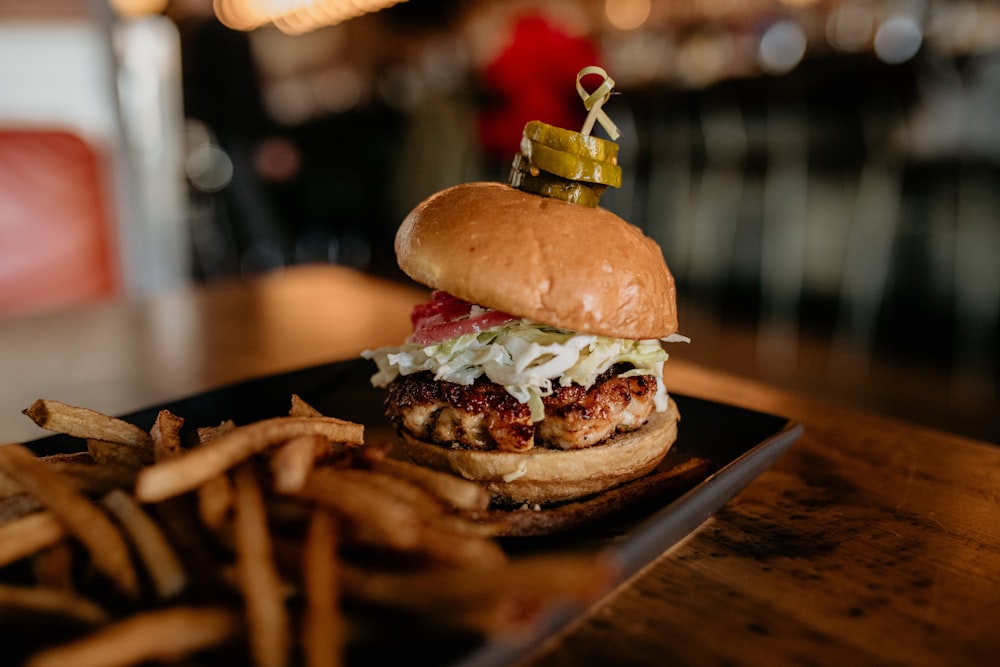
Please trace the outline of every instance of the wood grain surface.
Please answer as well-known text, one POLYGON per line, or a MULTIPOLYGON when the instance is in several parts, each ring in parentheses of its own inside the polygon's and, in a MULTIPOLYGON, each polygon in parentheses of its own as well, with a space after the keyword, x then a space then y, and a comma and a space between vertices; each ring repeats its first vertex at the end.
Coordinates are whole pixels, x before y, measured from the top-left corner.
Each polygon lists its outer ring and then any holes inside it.
MULTIPOLYGON (((685 362, 679 348, 668 363, 668 382, 673 391, 786 416, 801 422, 806 431, 789 452, 694 533, 611 594, 568 630, 542 646, 526 663, 533 665, 993 665, 1000 655, 1000 448, 780 390, 685 362)), ((356 356, 364 348, 399 342, 409 331, 408 311, 425 293, 331 266, 293 268, 255 281, 192 289, 141 303, 103 303, 48 315, 2 321, 0 333, 0 441, 30 439, 40 434, 19 412, 42 396, 118 414, 241 379, 356 356)))

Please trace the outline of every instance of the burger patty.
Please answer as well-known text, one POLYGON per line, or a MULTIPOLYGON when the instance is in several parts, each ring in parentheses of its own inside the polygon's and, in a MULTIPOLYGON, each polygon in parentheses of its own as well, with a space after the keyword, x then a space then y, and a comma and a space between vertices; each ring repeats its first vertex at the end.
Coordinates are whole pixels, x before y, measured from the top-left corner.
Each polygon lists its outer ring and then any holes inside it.
POLYGON ((386 413, 396 427, 419 439, 444 445, 518 452, 537 446, 550 448, 573 449, 594 445, 619 432, 636 430, 644 424, 655 407, 656 379, 647 375, 619 377, 628 367, 617 367, 606 372, 588 389, 575 385, 556 387, 551 395, 542 398, 546 415, 541 422, 531 422, 529 406, 519 402, 502 387, 482 377, 469 386, 436 380, 427 372, 397 377, 387 388, 386 413))

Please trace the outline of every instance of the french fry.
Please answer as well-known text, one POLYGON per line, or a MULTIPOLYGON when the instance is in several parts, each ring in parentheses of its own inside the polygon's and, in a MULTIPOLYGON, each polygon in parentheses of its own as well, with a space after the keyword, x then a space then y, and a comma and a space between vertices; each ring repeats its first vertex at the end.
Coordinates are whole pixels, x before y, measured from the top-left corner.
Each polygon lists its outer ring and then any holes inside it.
POLYGON ((71 480, 74 487, 80 492, 89 497, 95 497, 103 495, 114 488, 128 489, 133 486, 136 478, 135 470, 112 466, 65 463, 63 464, 49 464, 57 471, 71 480))
POLYGON ((23 487, 14 479, 4 473, 0 469, 0 498, 4 498, 18 494, 23 492, 23 487))
POLYGON ((475 520, 464 514, 452 513, 439 497, 429 492, 423 487, 406 478, 380 472, 361 469, 337 469, 334 475, 342 479, 346 477, 353 479, 356 483, 370 486, 375 492, 401 501, 415 509, 424 521, 435 527, 453 534, 484 537, 494 535, 504 529, 505 523, 495 520, 483 521, 475 520))
MULTIPOLYGON (((350 521, 347 537, 357 542, 419 555, 440 563, 474 563, 485 565, 501 562, 504 558, 503 552, 495 542, 483 535, 484 530, 465 518, 446 514, 441 507, 413 501, 416 496, 394 493, 390 487, 407 485, 406 481, 363 470, 325 467, 315 471, 298 494, 334 509, 350 521)), ((433 504, 433 499, 422 499, 433 504)), ((421 489, 414 487, 421 494, 421 489)))
POLYGON ((150 434, 138 426, 125 421, 90 409, 73 406, 53 400, 39 399, 22 412, 39 426, 44 429, 85 439, 103 440, 150 450, 150 461, 152 442, 150 434))
POLYGON ((275 417, 237 428, 186 452, 183 456, 142 469, 136 480, 135 495, 141 502, 154 502, 195 489, 209 479, 267 449, 298 435, 311 434, 321 435, 332 441, 358 445, 363 443, 363 426, 331 418, 275 417))
POLYGON ((525 556, 488 569, 449 567, 410 572, 393 572, 363 569, 345 564, 342 568, 342 584, 344 593, 348 598, 422 613, 447 612, 476 608, 506 599, 524 602, 560 600, 565 602, 588 603, 606 592, 617 578, 618 568, 614 560, 608 557, 599 558, 591 554, 560 554, 525 556))
MULTIPOLYGON (((68 461, 50 462, 40 458, 48 468, 60 474, 79 492, 89 497, 100 496, 115 488, 131 488, 135 479, 135 471, 116 466, 81 463, 68 461)), ((0 498, 23 493, 25 489, 20 482, 0 472, 0 483, 0 498)))
POLYGON ((289 412, 289 416, 308 417, 321 417, 325 415, 307 402, 298 395, 293 393, 291 396, 291 406, 289 412))
POLYGON ((123 469, 137 471, 153 462, 153 457, 151 448, 136 447, 115 442, 90 438, 86 442, 88 452, 94 461, 102 467, 123 469))
POLYGON ((421 466, 405 461, 382 457, 371 460, 372 469, 376 471, 391 474, 417 484, 444 502, 457 509, 473 511, 486 510, 490 501, 489 493, 480 485, 460 477, 421 466))
POLYGON ((74 581, 74 555, 72 547, 68 541, 62 540, 37 552, 32 559, 32 570, 38 584, 43 587, 70 592, 76 591, 76 585, 74 581))
MULTIPOLYGON (((197 488, 198 511, 202 521, 207 528, 214 532, 219 531, 225 523, 231 509, 233 501, 233 494, 232 485, 229 478, 226 474, 220 474, 209 479, 197 488)), ((203 444, 235 429, 237 425, 231 420, 226 420, 215 426, 197 428, 198 441, 203 444)))
POLYGON ((33 656, 27 663, 27 667, 114 667, 139 664, 164 659, 172 659, 226 643, 237 636, 241 628, 239 615, 232 610, 214 607, 190 607, 182 606, 141 613, 109 625, 94 633, 72 642, 46 650, 33 656))
POLYGON ((324 509, 314 509, 311 515, 303 549, 302 573, 305 596, 305 608, 302 631, 302 644, 305 666, 310 667, 336 667, 343 662, 345 626, 339 605, 339 567, 337 557, 338 538, 335 519, 324 509))
POLYGON ((237 425, 231 420, 225 420, 214 426, 200 427, 196 429, 197 436, 200 443, 208 442, 218 437, 235 429, 237 425))
POLYGON ((234 494, 231 481, 227 475, 221 474, 204 482, 197 490, 198 512, 203 524, 209 529, 214 532, 220 531, 225 524, 233 505, 234 494))
POLYGON ((296 417, 300 417, 323 418, 335 420, 347 426, 352 425, 353 422, 326 415, 304 400, 297 394, 293 393, 291 396, 291 403, 289 412, 289 416, 296 417))
POLYGON ((199 599, 215 600, 221 592, 229 593, 228 588, 220 575, 217 555, 200 522, 195 498, 188 496, 179 496, 147 507, 148 511, 156 518, 181 562, 189 579, 187 590, 199 599))
POLYGON ((61 522, 51 512, 43 511, 31 514, 0 525, 0 567, 7 565, 30 555, 63 539, 67 533, 61 522))
POLYGON ((47 464, 94 464, 95 462, 88 452, 84 451, 76 451, 72 452, 57 453, 41 456, 38 458, 47 464))
POLYGON ((447 511, 440 499, 427 492, 419 486, 405 479, 378 472, 354 468, 336 468, 329 474, 342 482, 347 479, 357 484, 362 484, 370 487, 377 492, 387 497, 398 499, 413 508, 423 517, 443 513, 447 511))
POLYGON ((184 423, 184 419, 175 415, 168 410, 160 410, 150 433, 152 440, 153 459, 158 462, 175 458, 181 455, 182 449, 180 431, 184 423))
POLYGON ((0 447, 0 569, 29 573, 36 586, 0 587, 0 613, 51 614, 75 639, 31 655, 27 665, 125 665, 181 661, 205 649, 222 648, 258 667, 342 665, 353 642, 382 637, 386 622, 379 609, 392 608, 394 622, 468 631, 489 635, 529 631, 553 602, 586 603, 609 588, 618 573, 612 560, 581 553, 510 557, 494 536, 560 530, 571 520, 602 515, 635 499, 677 488, 708 469, 682 467, 661 478, 653 491, 638 484, 599 503, 538 513, 490 511, 486 491, 472 482, 387 457, 384 446, 345 450, 363 442, 363 426, 324 415, 294 394, 287 415, 237 426, 231 421, 197 429, 198 445, 182 448, 183 417, 163 410, 142 442, 118 419, 53 402, 39 401, 28 410, 43 423, 89 440, 88 452, 39 459, 21 445, 0 447), (128 603, 79 576, 90 571, 72 562, 78 554, 129 598, 128 603), (146 466, 135 452, 156 460, 146 466), (79 635, 80 624, 95 626, 79 635), (140 597, 140 582, 150 591, 140 597))
POLYGON ((350 524, 352 536, 357 540, 375 545, 405 550, 412 549, 418 541, 421 528, 421 518, 415 509, 392 497, 387 497, 369 485, 361 483, 349 476, 343 476, 337 469, 325 467, 314 470, 300 491, 296 493, 297 497, 317 502, 343 516, 350 524))
POLYGON ((187 577, 179 559, 159 526, 140 506, 131 495, 117 488, 103 498, 102 503, 117 519, 131 539, 132 544, 143 563, 159 599, 169 599, 179 594, 186 587, 187 577))
POLYGON ((37 459, 27 448, 21 445, 0 445, 0 467, 9 475, 17 478, 29 493, 43 503, 87 549, 96 568, 114 582, 122 593, 130 597, 136 597, 138 593, 138 579, 124 538, 108 517, 67 482, 65 477, 37 459))
POLYGON ((65 617, 82 623, 95 625, 108 621, 108 614, 102 607, 88 599, 66 591, 35 586, 20 586, 0 584, 0 609, 15 609, 27 612, 42 613, 65 617))
POLYGON ((275 449, 271 455, 269 461, 275 491, 282 493, 293 493, 301 489, 313 468, 316 461, 318 451, 325 447, 329 447, 329 443, 325 437, 316 435, 303 435, 292 438, 275 449))
POLYGON ((245 605, 245 615, 252 663, 258 667, 281 667, 288 664, 290 659, 290 622, 285 604, 283 585, 274 564, 263 495, 252 462, 241 464, 234 472, 235 508, 234 532, 237 555, 237 573, 245 605))
MULTIPOLYGON (((62 453, 39 457, 39 459, 48 464, 68 468, 84 465, 89 465, 93 467, 94 461, 89 452, 81 451, 82 452, 62 453)), ((2 498, 22 492, 24 490, 18 482, 0 471, 0 498, 2 498)))
POLYGON ((0 498, 0 523, 4 523, 27 516, 43 508, 42 504, 35 498, 27 493, 22 492, 0 498))
POLYGON ((506 554, 497 543, 488 536, 462 532, 456 532, 430 524, 426 524, 419 530, 417 542, 410 547, 410 551, 417 553, 436 563, 485 568, 501 564, 507 560, 506 554))

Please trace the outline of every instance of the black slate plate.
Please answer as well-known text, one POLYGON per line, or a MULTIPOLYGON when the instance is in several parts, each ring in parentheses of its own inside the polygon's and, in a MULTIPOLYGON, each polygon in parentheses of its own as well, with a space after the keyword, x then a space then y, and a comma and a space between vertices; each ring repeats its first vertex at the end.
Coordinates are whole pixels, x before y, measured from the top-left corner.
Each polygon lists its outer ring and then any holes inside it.
MULTIPOLYGON (((626 579, 689 534, 773 463, 792 445, 802 432, 802 425, 783 417, 672 393, 682 417, 678 440, 662 465, 668 467, 693 456, 710 459, 713 472, 695 487, 666 504, 580 534, 561 537, 557 542, 559 549, 601 547, 615 552, 622 566, 621 579, 626 579)), ((365 423, 367 441, 373 443, 395 437, 382 413, 382 391, 369 386, 373 365, 363 359, 326 364, 241 382, 187 398, 150 407, 121 417, 148 429, 162 408, 185 418, 185 428, 217 424, 227 418, 238 424, 287 413, 292 392, 327 414, 365 423)), ((410 636, 398 644, 388 639, 374 655, 366 651, 358 662, 376 664, 405 654, 408 664, 447 664, 475 667, 509 665, 584 611, 575 609, 555 612, 547 625, 528 637, 485 645, 469 641, 453 642, 430 641, 415 647, 410 636)), ((79 440, 55 434, 27 443, 39 455, 79 450, 79 440)))

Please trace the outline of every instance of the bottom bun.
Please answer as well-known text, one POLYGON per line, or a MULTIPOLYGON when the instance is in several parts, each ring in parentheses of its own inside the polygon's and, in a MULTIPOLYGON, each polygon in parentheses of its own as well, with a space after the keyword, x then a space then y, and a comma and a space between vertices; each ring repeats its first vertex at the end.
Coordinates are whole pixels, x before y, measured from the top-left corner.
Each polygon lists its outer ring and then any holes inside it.
POLYGON ((646 425, 635 431, 618 434, 601 444, 580 449, 566 450, 536 448, 522 453, 452 448, 422 441, 404 433, 399 446, 404 454, 419 465, 451 473, 476 482, 488 490, 494 503, 508 505, 556 503, 587 496, 646 475, 658 466, 676 439, 679 414, 675 403, 670 399, 667 411, 653 413, 646 425))

